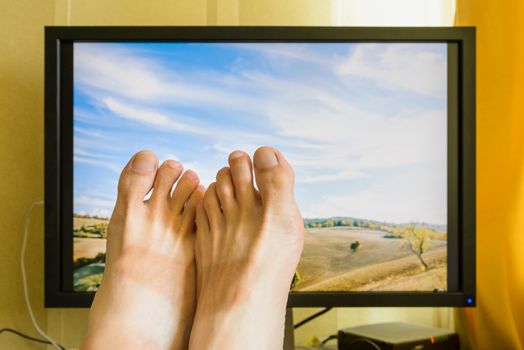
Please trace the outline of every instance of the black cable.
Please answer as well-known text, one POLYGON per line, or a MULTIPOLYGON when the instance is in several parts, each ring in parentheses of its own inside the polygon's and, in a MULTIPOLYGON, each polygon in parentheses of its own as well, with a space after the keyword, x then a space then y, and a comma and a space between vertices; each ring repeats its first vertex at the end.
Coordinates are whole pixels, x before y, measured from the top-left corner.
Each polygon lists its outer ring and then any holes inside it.
POLYGON ((324 345, 331 340, 336 339, 339 337, 335 334, 334 334, 332 335, 331 335, 320 342, 321 347, 322 346, 324 345))
POLYGON ((378 350, 382 350, 376 343, 368 339, 363 338, 359 338, 353 341, 348 345, 348 349, 350 350, 354 347, 353 346, 359 343, 366 343, 370 345, 375 349, 378 350))
MULTIPOLYGON (((46 344, 53 345, 52 343, 46 340, 37 338, 30 336, 29 336, 18 331, 10 328, 4 328, 0 329, 0 334, 4 332, 9 332, 19 336, 28 340, 29 340, 36 342, 46 344)), ((56 344, 63 350, 65 350, 65 348, 59 344, 56 344)))
POLYGON ((329 307, 323 310, 312 315, 302 321, 301 321, 295 325, 294 324, 294 329, 296 329, 307 323, 312 320, 326 313, 332 309, 333 308, 329 307))

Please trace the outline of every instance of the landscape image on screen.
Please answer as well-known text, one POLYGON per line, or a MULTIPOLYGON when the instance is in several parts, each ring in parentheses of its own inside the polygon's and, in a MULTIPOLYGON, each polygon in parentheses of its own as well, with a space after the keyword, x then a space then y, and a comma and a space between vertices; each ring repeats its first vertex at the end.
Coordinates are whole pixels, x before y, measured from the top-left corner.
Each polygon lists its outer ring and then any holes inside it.
POLYGON ((116 197, 119 173, 133 154, 142 149, 154 150, 160 160, 175 159, 197 172, 205 186, 214 181, 216 171, 227 164, 227 155, 240 148, 252 154, 261 144, 279 148, 294 168, 296 175, 296 198, 304 219, 306 244, 290 290, 296 292, 375 291, 447 291, 447 44, 440 43, 74 43, 74 291, 97 291, 104 270, 107 228, 116 197))

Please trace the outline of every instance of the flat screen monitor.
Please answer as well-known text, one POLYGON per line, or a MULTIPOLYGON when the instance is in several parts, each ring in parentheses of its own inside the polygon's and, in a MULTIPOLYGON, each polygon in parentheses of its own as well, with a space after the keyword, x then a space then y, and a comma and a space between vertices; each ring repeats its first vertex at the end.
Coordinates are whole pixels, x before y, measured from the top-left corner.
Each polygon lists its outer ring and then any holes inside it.
POLYGON ((225 165, 228 153, 239 148, 251 153, 262 144, 278 148, 288 158, 296 173, 296 198, 305 222, 305 247, 290 289, 289 306, 471 306, 475 304, 475 85, 474 30, 470 28, 412 28, 182 27, 51 27, 46 29, 45 95, 46 181, 46 306, 89 306, 102 278, 105 264, 107 227, 115 201, 119 174, 131 156, 141 149, 153 150, 161 160, 176 159, 198 173, 204 186, 214 181, 216 171, 225 165))

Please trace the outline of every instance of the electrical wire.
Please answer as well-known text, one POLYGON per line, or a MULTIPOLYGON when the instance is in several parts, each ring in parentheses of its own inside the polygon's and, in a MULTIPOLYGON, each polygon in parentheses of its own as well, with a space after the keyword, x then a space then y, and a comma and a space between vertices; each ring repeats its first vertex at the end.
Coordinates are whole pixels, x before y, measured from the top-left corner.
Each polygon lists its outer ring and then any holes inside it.
MULTIPOLYGON (((53 345, 49 341, 33 337, 22 333, 16 330, 9 328, 3 328, 1 329, 0 330, 0 334, 4 332, 7 332, 12 333, 25 339, 44 344, 48 344, 53 345)), ((66 350, 65 349, 64 347, 59 345, 62 350, 66 350)))
POLYGON ((356 344, 361 343, 365 343, 370 345, 376 350, 382 350, 376 343, 368 339, 364 338, 360 338, 353 340, 347 347, 348 350, 351 350, 356 344))
POLYGON ((331 307, 328 307, 312 315, 305 319, 294 325, 294 329, 296 329, 302 326, 312 320, 326 313, 332 309, 331 307))
POLYGON ((33 203, 26 213, 24 225, 23 239, 22 244, 20 262, 21 271, 22 275, 22 279, 25 301, 28 311, 30 317, 33 325, 39 334, 58 350, 62 350, 64 348, 59 345, 39 327, 34 316, 30 302, 27 284, 27 280, 25 266, 25 260, 26 250, 28 235, 29 225, 32 213, 35 207, 44 204, 44 200, 40 200, 33 203))
POLYGON ((334 334, 332 335, 331 335, 326 338, 320 342, 320 345, 321 347, 331 340, 336 339, 339 337, 335 334, 334 334))

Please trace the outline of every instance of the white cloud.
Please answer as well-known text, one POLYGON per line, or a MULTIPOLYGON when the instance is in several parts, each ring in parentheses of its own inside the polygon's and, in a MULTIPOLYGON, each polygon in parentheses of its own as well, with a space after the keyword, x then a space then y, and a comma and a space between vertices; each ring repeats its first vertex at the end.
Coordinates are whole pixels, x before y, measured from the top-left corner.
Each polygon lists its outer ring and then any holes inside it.
POLYGON ((446 152, 446 110, 404 110, 393 116, 375 113, 363 110, 344 100, 334 92, 323 90, 317 91, 315 88, 273 77, 255 75, 251 77, 259 88, 275 91, 275 95, 267 99, 268 119, 282 137, 290 141, 301 140, 308 140, 308 146, 295 144, 287 154, 291 162, 296 168, 298 182, 327 182, 335 180, 349 180, 366 176, 371 170, 386 169, 423 163, 445 168, 446 152), (322 174, 313 175, 314 170, 322 169, 322 174))
POLYGON ((408 44, 397 43, 387 45, 384 51, 384 44, 359 44, 344 62, 339 65, 337 71, 340 76, 348 78, 355 77, 360 77, 373 80, 382 88, 393 89, 401 89, 432 96, 438 96, 445 92, 447 84, 446 65, 446 59, 440 54, 432 52, 425 52, 417 49, 420 44, 408 44))
POLYGON ((97 190, 90 188, 88 191, 88 196, 84 196, 84 197, 91 198, 95 198, 104 200, 109 201, 113 203, 115 203, 117 194, 117 188, 115 185, 115 188, 110 192, 105 192, 97 190))
POLYGON ((81 135, 89 137, 96 138, 108 139, 108 137, 104 135, 102 131, 98 130, 87 130, 83 128, 78 127, 74 127, 74 132, 77 133, 81 134, 81 135))
POLYGON ((120 173, 121 172, 121 168, 117 166, 114 162, 110 162, 96 159, 87 158, 80 156, 76 155, 72 158, 74 162, 88 164, 97 166, 109 169, 116 173, 120 173))
POLYGON ((134 55, 127 55, 128 51, 122 48, 117 48, 103 44, 75 44, 75 82, 88 87, 100 88, 106 90, 123 93, 128 96, 143 99, 153 98, 164 93, 162 83, 153 71, 154 67, 158 69, 160 68, 154 61, 141 58, 134 55))
POLYGON ((75 206, 79 205, 83 205, 101 207, 107 209, 111 209, 115 206, 115 202, 116 201, 107 199, 94 197, 84 196, 75 196, 74 201, 75 206))
POLYGON ((283 60, 302 61, 306 63, 324 64, 328 64, 329 60, 315 52, 308 49, 308 45, 297 43, 274 43, 271 45, 247 44, 235 44, 234 47, 247 50, 253 51, 275 60, 283 60))
POLYGON ((74 161, 79 163, 88 164, 104 168, 109 169, 116 173, 120 173, 125 163, 121 164, 120 158, 110 152, 111 148, 107 141, 101 143, 97 141, 87 140, 81 137, 76 137, 73 155, 74 161))
MULTIPOLYGON (((75 45, 75 83, 82 87, 84 91, 96 98, 101 90, 112 95, 113 97, 128 98, 138 102, 153 102, 170 105, 178 105, 195 106, 209 104, 223 108, 248 111, 256 102, 247 95, 231 94, 224 87, 228 81, 222 76, 214 76, 212 72, 193 72, 175 71, 160 64, 155 60, 142 57, 135 51, 121 47, 109 46, 102 44, 94 44, 82 43, 75 45)), ((229 84, 234 84, 234 80, 229 80, 229 84)))
POLYGON ((397 175, 381 184, 375 184, 351 194, 341 195, 328 195, 321 198, 310 206, 302 208, 304 217, 350 216, 360 218, 399 223, 412 222, 426 222, 447 225, 446 184, 445 169, 441 169, 438 173, 427 171, 407 171, 401 175, 397 175))
POLYGON ((168 130, 198 134, 207 134, 206 130, 186 124, 175 121, 177 119, 186 119, 189 117, 173 114, 168 116, 151 109, 146 109, 136 105, 130 105, 111 98, 104 98, 103 101, 106 107, 117 116, 151 126, 163 129, 168 129, 168 130))
POLYGON ((110 218, 112 213, 112 210, 105 209, 99 208, 93 208, 88 211, 85 210, 81 210, 77 212, 76 213, 80 215, 84 215, 95 216, 101 218, 110 218))
POLYGON ((343 180, 347 181, 360 178, 364 176, 362 173, 351 169, 345 169, 332 174, 312 175, 308 175, 306 174, 299 176, 296 180, 297 183, 303 183, 307 184, 308 183, 329 182, 343 180))
POLYGON ((92 208, 90 215, 92 216, 96 216, 102 218, 110 218, 112 214, 112 210, 98 208, 94 208, 93 210, 92 208))
POLYGON ((97 152, 86 148, 81 147, 81 143, 85 146, 86 146, 90 143, 85 143, 81 141, 84 140, 80 137, 76 137, 75 140, 74 155, 81 156, 82 156, 104 160, 109 160, 107 161, 113 160, 113 161, 117 159, 117 157, 111 155, 106 153, 101 152, 97 152))

